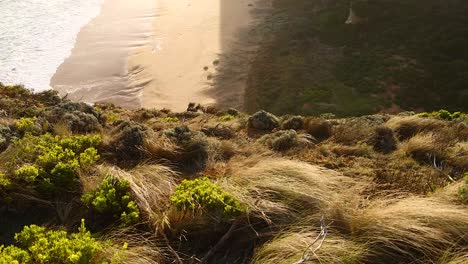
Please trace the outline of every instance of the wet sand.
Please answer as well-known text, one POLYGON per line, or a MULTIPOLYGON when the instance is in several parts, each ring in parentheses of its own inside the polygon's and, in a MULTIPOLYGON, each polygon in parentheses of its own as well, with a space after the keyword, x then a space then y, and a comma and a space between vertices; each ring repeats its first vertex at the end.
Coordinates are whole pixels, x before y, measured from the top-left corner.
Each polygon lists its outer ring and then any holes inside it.
POLYGON ((237 33, 252 22, 251 11, 253 0, 107 0, 103 6, 101 14, 81 30, 71 56, 60 66, 51 81, 51 86, 63 95, 67 93, 70 99, 91 102, 111 102, 129 108, 167 108, 178 111, 185 109, 189 102, 208 104, 216 102, 206 91, 211 87, 209 76, 216 74, 216 66, 212 63, 218 59, 218 55, 227 52, 236 43, 237 33))

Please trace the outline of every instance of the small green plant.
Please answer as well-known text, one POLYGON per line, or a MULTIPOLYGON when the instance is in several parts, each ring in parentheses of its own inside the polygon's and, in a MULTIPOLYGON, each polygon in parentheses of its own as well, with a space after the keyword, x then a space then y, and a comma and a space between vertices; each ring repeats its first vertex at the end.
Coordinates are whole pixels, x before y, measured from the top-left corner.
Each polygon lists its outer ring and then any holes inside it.
POLYGON ((31 264, 35 263, 40 264, 52 263, 61 264, 73 264, 90 263, 94 260, 97 253, 103 249, 102 245, 92 237, 89 231, 87 231, 83 219, 81 225, 77 233, 69 234, 65 231, 61 230, 48 230, 43 227, 35 225, 25 226, 23 230, 15 235, 18 246, 0 246, 0 264, 31 264))
POLYGON ((23 166, 16 170, 15 172, 15 176, 26 180, 28 182, 34 182, 39 175, 39 171, 37 167, 33 165, 23 165, 23 166))
POLYGON ((235 215, 245 210, 238 200, 227 192, 223 191, 221 187, 208 179, 205 176, 204 178, 191 180, 183 180, 177 187, 174 194, 170 198, 171 203, 179 210, 184 211, 190 210, 191 211, 206 211, 216 213, 221 213, 223 216, 228 217, 235 215))
POLYGON ((433 112, 427 112, 419 113, 418 116, 421 117, 432 118, 436 118, 449 121, 454 120, 460 118, 467 118, 468 116, 468 114, 462 113, 463 112, 458 112, 450 113, 449 111, 442 109, 441 110, 433 112))
POLYGON ((35 123, 37 119, 36 117, 30 118, 29 118, 24 117, 17 120, 15 124, 19 131, 23 132, 24 133, 29 132, 33 132, 35 129, 35 123))
POLYGON ((172 123, 179 122, 179 118, 175 117, 165 117, 164 120, 166 122, 172 123))
POLYGON ((130 193, 130 185, 128 181, 119 179, 110 175, 107 175, 97 189, 82 196, 82 202, 94 211, 99 214, 104 218, 115 220, 119 219, 122 226, 128 226, 136 223, 139 221, 140 215, 138 207, 134 201, 132 201, 130 193))
POLYGON ((464 185, 460 187, 458 191, 459 198, 463 204, 468 204, 468 172, 466 172, 465 174, 464 172, 464 177, 463 182, 464 180, 464 185))
POLYGON ((224 115, 218 118, 218 121, 222 122, 229 121, 233 120, 235 117, 235 116, 229 114, 225 114, 227 115, 224 115))
POLYGON ((0 173, 0 188, 6 188, 10 186, 11 185, 11 181, 5 176, 5 174, 0 173))
POLYGON ((15 142, 15 151, 11 158, 9 165, 15 177, 10 177, 10 180, 25 181, 44 194, 48 195, 71 190, 78 184, 78 170, 87 170, 100 158, 95 147, 99 144, 101 140, 99 136, 75 136, 65 137, 53 136, 49 134, 38 136, 34 136, 27 132, 23 138, 15 142))
POLYGON ((116 114, 112 112, 110 112, 105 115, 107 122, 110 122, 108 123, 112 124, 118 120, 119 118, 120 117, 116 114))

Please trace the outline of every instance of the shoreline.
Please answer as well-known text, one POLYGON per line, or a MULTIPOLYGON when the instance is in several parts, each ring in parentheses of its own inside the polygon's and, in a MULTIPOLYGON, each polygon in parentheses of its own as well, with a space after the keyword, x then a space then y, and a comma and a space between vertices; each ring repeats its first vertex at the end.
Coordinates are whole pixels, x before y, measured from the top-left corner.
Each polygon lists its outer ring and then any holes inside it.
POLYGON ((228 52, 235 44, 240 30, 249 26, 253 19, 250 12, 257 0, 241 0, 237 1, 225 0, 140 0, 136 1, 122 0, 112 1, 106 0, 101 9, 101 13, 80 31, 70 57, 61 65, 51 80, 51 86, 62 95, 68 94, 69 99, 91 103, 98 102, 109 102, 128 108, 167 108, 177 111, 184 110, 190 101, 205 104, 214 104, 216 101, 209 91, 213 88, 212 78, 217 72, 219 55, 228 52))
POLYGON ((50 82, 50 86, 62 95, 66 95, 74 101, 83 101, 88 103, 103 102, 114 103, 127 108, 137 108, 141 106, 141 93, 144 86, 128 81, 132 78, 127 66, 127 60, 132 51, 141 47, 152 45, 153 23, 156 13, 156 0, 138 0, 133 2, 128 0, 106 0, 101 8, 101 13, 82 28, 78 35, 77 40, 71 54, 59 67, 50 82))

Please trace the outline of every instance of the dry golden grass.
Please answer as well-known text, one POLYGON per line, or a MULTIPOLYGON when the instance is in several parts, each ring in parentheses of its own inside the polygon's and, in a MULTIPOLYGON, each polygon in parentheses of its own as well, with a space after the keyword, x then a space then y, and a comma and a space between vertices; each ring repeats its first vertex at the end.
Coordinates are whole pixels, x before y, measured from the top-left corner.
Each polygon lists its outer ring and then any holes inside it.
POLYGON ((337 125, 334 126, 333 131, 333 141, 340 144, 348 145, 352 145, 357 143, 361 141, 364 141, 370 138, 378 124, 375 124, 369 120, 364 118, 355 118, 351 119, 343 119, 339 120, 337 125))
POLYGON ((356 240, 366 244, 370 250, 371 260, 385 262, 397 259, 402 263, 414 262, 423 260, 427 263, 435 263, 430 261, 437 261, 448 250, 454 250, 465 247, 468 242, 468 207, 450 203, 435 197, 429 198, 412 197, 391 201, 379 201, 350 219, 350 225, 353 231, 353 236, 356 240))
POLYGON ((252 216, 265 219, 267 222, 274 223, 288 222, 306 215, 316 214, 326 209, 328 205, 344 197, 351 187, 356 188, 357 182, 336 172, 301 162, 275 158, 265 158, 258 162, 253 159, 246 159, 242 165, 238 163, 231 164, 232 168, 229 172, 230 176, 220 183, 244 204, 248 205, 252 216))
POLYGON ((402 144, 401 149, 409 156, 419 161, 428 163, 432 163, 435 158, 437 163, 437 161, 445 158, 445 153, 440 144, 436 140, 434 134, 430 133, 426 134, 418 134, 411 138, 406 142, 402 144))
MULTIPOLYGON (((257 250, 253 258, 253 263, 258 264, 269 264, 273 263, 282 264, 292 264, 301 260, 304 251, 312 241, 316 238, 318 233, 308 230, 290 230, 268 242, 257 250)), ((346 264, 354 264, 363 263, 360 261, 365 255, 367 250, 365 246, 331 233, 326 239, 322 247, 308 263, 323 263, 346 264)), ((316 247, 315 245, 312 250, 316 247)))
POLYGON ((430 118, 424 118, 416 116, 394 116, 388 121, 387 121, 386 125, 391 128, 396 132, 397 137, 401 140, 405 140, 410 138, 418 133, 423 132, 431 131, 433 132, 437 130, 441 129, 447 126, 448 122, 436 119, 430 118))
POLYGON ((105 234, 101 239, 105 240, 112 241, 112 246, 104 247, 104 250, 99 257, 112 260, 111 263, 128 264, 157 264, 166 263, 167 258, 164 246, 163 246, 152 238, 151 234, 146 234, 139 232, 132 232, 129 227, 125 229, 115 229, 105 234), (121 248, 126 245, 126 249, 121 248))
POLYGON ((54 134, 56 135, 63 136, 71 136, 72 134, 72 132, 68 123, 66 122, 60 122, 52 125, 52 129, 54 134))

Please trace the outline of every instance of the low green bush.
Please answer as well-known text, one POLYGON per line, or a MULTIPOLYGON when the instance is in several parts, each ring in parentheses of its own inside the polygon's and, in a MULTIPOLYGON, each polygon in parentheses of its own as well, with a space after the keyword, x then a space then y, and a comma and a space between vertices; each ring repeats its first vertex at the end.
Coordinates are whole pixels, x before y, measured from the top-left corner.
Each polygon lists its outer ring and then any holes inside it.
POLYGON ((222 190, 222 188, 205 177, 204 178, 191 180, 183 180, 177 187, 170 199, 171 203, 179 210, 184 211, 218 213, 225 217, 229 217, 234 216, 244 211, 245 209, 237 199, 228 193, 222 190))
POLYGON ((30 118, 25 117, 18 119, 15 123, 15 124, 19 131, 24 132, 22 133, 29 132, 33 132, 35 128, 35 123, 37 119, 36 117, 30 118))
POLYGON ((49 134, 38 136, 34 136, 27 132, 23 138, 15 141, 14 147, 10 152, 5 154, 8 161, 7 167, 10 169, 10 179, 14 181, 24 181, 43 194, 52 195, 73 190, 79 182, 78 175, 78 170, 87 170, 100 158, 95 147, 100 143, 101 139, 99 136, 83 136, 85 135, 65 137, 53 136, 49 134))
POLYGON ((459 188, 458 193, 460 201, 465 204, 468 204, 468 172, 464 174, 464 180, 463 178, 464 184, 464 185, 459 188))
POLYGON ((418 115, 419 117, 436 118, 444 120, 451 121, 460 118, 468 118, 468 114, 467 114, 460 112, 456 112, 450 113, 449 111, 442 109, 441 110, 432 112, 427 112, 419 113, 418 115))
POLYGON ((230 121, 234 119, 236 117, 234 116, 229 114, 225 114, 227 115, 224 115, 218 118, 218 121, 223 122, 230 121))
POLYGON ((107 220, 120 220, 122 226, 128 226, 137 223, 140 218, 140 213, 137 205, 131 198, 129 181, 119 179, 108 174, 104 179, 96 190, 84 194, 81 199, 83 203, 100 216, 100 218, 107 220))
POLYGON ((89 231, 87 231, 83 219, 81 225, 77 233, 68 234, 65 230, 48 230, 43 227, 35 225, 26 226, 21 232, 14 235, 18 246, 0 246, 0 264, 44 264, 48 263, 61 264, 72 264, 91 263, 99 252, 103 249, 103 245, 92 237, 89 231))
POLYGON ((166 122, 172 123, 179 122, 179 118, 175 117, 165 117, 164 120, 166 122))

